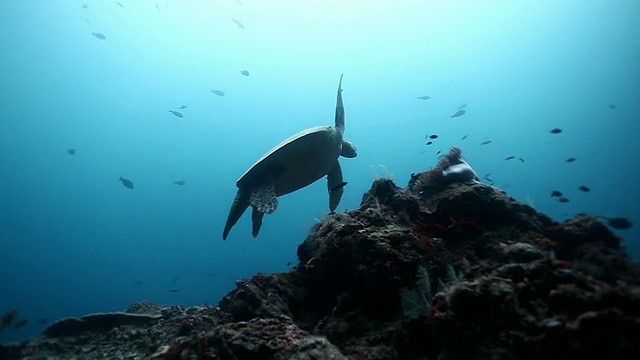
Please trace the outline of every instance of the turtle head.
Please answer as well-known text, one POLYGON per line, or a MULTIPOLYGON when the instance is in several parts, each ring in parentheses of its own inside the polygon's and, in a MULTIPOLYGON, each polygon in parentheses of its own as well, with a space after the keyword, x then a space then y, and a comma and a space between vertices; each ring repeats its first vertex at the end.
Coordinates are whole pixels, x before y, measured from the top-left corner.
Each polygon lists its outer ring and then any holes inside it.
POLYGON ((355 145, 354 146, 351 142, 344 140, 342 142, 341 154, 340 155, 347 158, 355 158, 357 155, 357 149, 355 145))

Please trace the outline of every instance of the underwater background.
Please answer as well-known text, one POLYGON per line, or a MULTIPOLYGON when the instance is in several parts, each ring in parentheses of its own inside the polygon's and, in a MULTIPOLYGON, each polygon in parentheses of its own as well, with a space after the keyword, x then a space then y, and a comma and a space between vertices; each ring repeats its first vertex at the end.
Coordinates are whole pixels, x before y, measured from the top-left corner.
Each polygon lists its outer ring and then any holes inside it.
MULTIPOLYGON (((283 271, 296 264, 296 249, 313 225, 329 210, 325 179, 280 199, 278 211, 266 217, 259 237, 252 239, 250 217, 246 213, 223 242, 221 232, 236 191, 235 181, 262 155, 286 137, 311 126, 333 124, 338 81, 342 73, 346 119, 346 138, 358 147, 357 159, 340 159, 347 187, 337 212, 356 208, 375 177, 391 177, 405 187, 411 174, 434 166, 440 154, 457 145, 481 178, 560 221, 581 213, 626 218, 636 225, 640 222, 638 179, 640 83, 640 3, 634 0, 504 1, 223 0, 195 1, 42 1, 26 0, 0 2, 0 117, 0 313, 15 308, 28 323, 18 329, 3 329, 0 341, 12 341, 38 335, 52 320, 94 312, 123 310, 136 300, 188 305, 217 302, 238 280, 259 272, 283 271), (562 192, 565 203, 550 195, 553 190, 562 192), (119 177, 132 181, 133 189, 124 186, 119 177), (465 114, 451 117, 461 108, 465 114)), ((615 230, 633 257, 640 256, 639 229, 615 230)))

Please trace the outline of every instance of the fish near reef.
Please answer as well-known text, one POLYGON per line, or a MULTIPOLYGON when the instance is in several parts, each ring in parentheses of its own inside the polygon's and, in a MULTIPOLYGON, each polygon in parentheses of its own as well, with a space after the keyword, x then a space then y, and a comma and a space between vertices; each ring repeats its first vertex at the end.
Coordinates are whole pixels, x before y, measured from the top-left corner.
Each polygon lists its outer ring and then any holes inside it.
POLYGON ((591 189, 586 186, 583 185, 578 188, 581 191, 585 192, 589 192, 590 190, 591 189))
POLYGON ((558 134, 562 132, 562 129, 558 128, 553 128, 555 129, 550 130, 550 133, 554 134, 558 134))
POLYGON ((173 184, 183 186, 181 185, 185 185, 187 183, 183 180, 176 180, 178 181, 174 181, 173 184))
POLYGON ((431 99, 431 96, 428 96, 424 95, 426 96, 421 96, 417 97, 417 99, 422 100, 427 100, 431 99))
POLYGON ((134 184, 129 180, 125 178, 121 177, 120 176, 119 181, 121 181, 123 185, 124 186, 130 189, 134 189, 134 184))
POLYGON ((568 203, 570 200, 568 198, 564 197, 559 197, 558 200, 560 203, 568 203))
POLYGON ((619 217, 617 218, 612 218, 608 220, 608 225, 613 228, 618 229, 627 229, 631 228, 632 224, 631 223, 628 219, 619 217))
POLYGON ((553 197, 561 197, 564 195, 561 192, 556 190, 552 190, 550 196, 553 197))
POLYGON ((245 76, 250 76, 250 74, 248 70, 241 70, 240 73, 245 76))
POLYGON ((221 90, 213 89, 212 88, 211 92, 218 96, 224 96, 225 94, 225 92, 221 90))
POLYGON ((575 161, 577 159, 573 157, 566 159, 566 162, 571 163, 575 161))
POLYGON ((105 34, 92 32, 92 35, 97 38, 101 40, 105 40, 106 38, 105 34))
POLYGON ((68 149, 67 152, 69 155, 73 155, 76 154, 76 150, 74 149, 68 149))

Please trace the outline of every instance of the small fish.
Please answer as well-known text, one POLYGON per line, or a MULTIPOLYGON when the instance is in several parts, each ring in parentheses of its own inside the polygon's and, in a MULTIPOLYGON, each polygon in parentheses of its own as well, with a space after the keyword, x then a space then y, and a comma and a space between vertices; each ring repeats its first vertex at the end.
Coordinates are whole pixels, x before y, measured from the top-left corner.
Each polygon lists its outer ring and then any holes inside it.
POLYGON ((177 108, 181 110, 183 109, 186 109, 187 107, 187 105, 181 105, 181 106, 177 108))
POLYGON ((492 179, 489 178, 491 174, 492 173, 487 173, 484 177, 484 179, 488 181, 492 186, 493 184, 494 183, 492 179))
POLYGON ((617 106, 614 104, 610 104, 609 103, 608 108, 613 110, 617 109, 617 106))
POLYGON ((240 5, 243 6, 243 4, 238 0, 235 1, 240 5))
POLYGON ((562 132, 562 129, 558 128, 553 128, 555 129, 550 130, 550 133, 554 134, 558 134, 562 132))
POLYGON ((569 158, 565 160, 566 162, 571 163, 575 161, 577 159, 573 157, 572 157, 570 158, 569 158))
POLYGON ((116 1, 115 3, 122 8, 124 7, 120 2, 116 1))
POLYGON ((483 142, 482 141, 481 145, 486 145, 491 143, 493 141, 491 140, 487 140, 483 142))
POLYGON ((130 189, 134 189, 134 184, 129 180, 125 178, 121 177, 119 179, 125 187, 129 188, 130 189))
POLYGON ((237 28, 244 29, 244 25, 239 21, 233 18, 231 20, 236 23, 236 25, 239 27, 237 28))
POLYGON ((169 112, 170 112, 175 116, 181 118, 183 118, 183 114, 179 112, 173 110, 169 110, 169 112))
POLYGON ((76 154, 76 150, 74 149, 68 149, 67 152, 68 154, 72 155, 76 154))
POLYGON ((428 141, 424 144, 427 145, 432 145, 433 142, 432 141, 428 141))
POLYGON ((518 160, 519 160, 523 163, 526 161, 522 158, 518 158, 518 160))
POLYGON ((469 135, 464 135, 461 139, 461 141, 465 140, 468 136, 469 135))
POLYGON ((563 194, 559 191, 556 190, 552 190, 551 193, 551 197, 562 197, 563 194))
POLYGON ((458 110, 463 109, 467 107, 467 103, 464 103, 460 105, 457 109, 458 110))
POLYGON ((250 74, 248 70, 241 70, 240 73, 245 76, 249 76, 250 74))
POLYGON ((181 276, 179 275, 181 274, 178 274, 172 279, 171 283, 174 284, 179 281, 181 276))
POLYGON ((451 118, 459 117, 463 116, 466 112, 466 110, 460 109, 462 110, 457 110, 452 116, 451 114, 451 118))
POLYGON ((505 158, 505 161, 510 160, 515 158, 515 156, 507 156, 509 157, 505 158))
POLYGON ((437 139, 438 137, 438 135, 433 134, 428 137, 431 139, 437 139))
POLYGON ((17 329, 16 330, 26 325, 29 321, 29 320, 25 318, 21 318, 23 319, 20 319, 13 325, 13 329, 17 329))
POLYGON ((90 6, 88 4, 84 3, 83 5, 82 3, 82 8, 85 9, 86 9, 90 6))
POLYGON ((581 191, 585 192, 589 192, 590 190, 591 189, 586 186, 583 185, 578 188, 581 191))
POLYGON ((291 266, 291 262, 289 262, 285 265, 287 266, 291 266))
POLYGON ((45 318, 41 318, 37 320, 37 323, 40 324, 45 324, 49 323, 49 320, 45 318))
POLYGON ((439 155, 441 152, 441 150, 438 150, 436 154, 437 155, 439 155))
POLYGON ((173 184, 183 186, 181 185, 185 185, 187 183, 183 180, 176 180, 178 181, 174 181, 173 184))
POLYGON ((619 217, 615 218, 612 218, 608 220, 608 225, 613 228, 618 229, 627 229, 631 227, 632 226, 631 222, 628 219, 624 218, 619 217))
POLYGON ((143 281, 141 280, 137 280, 132 283, 137 286, 144 284, 143 283, 143 281))
POLYGON ((171 293, 176 293, 180 291, 177 289, 171 289, 167 291, 171 293))
POLYGON ((422 100, 427 100, 431 99, 431 96, 429 96, 423 95, 425 96, 421 96, 417 97, 417 99, 422 100))
POLYGON ((105 34, 92 32, 92 35, 97 38, 103 40, 107 39, 106 38, 105 34))
POLYGON ((160 10, 160 8, 156 2, 155 7, 156 7, 159 12, 160 10))
POLYGON ((570 200, 568 198, 564 197, 559 197, 558 200, 560 203, 568 203, 570 200))
POLYGON ((210 91, 216 95, 220 96, 224 96, 225 94, 225 92, 221 90, 213 89, 210 91))

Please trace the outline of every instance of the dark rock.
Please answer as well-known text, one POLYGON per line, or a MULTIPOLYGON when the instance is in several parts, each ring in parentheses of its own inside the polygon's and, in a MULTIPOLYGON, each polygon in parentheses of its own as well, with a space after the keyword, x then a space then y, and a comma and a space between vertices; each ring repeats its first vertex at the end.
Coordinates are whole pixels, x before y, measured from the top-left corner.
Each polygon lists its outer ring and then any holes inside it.
POLYGON ((143 325, 161 319, 160 315, 137 314, 124 312, 113 312, 109 313, 98 313, 85 315, 80 318, 68 318, 57 321, 44 330, 44 335, 51 337, 76 336, 83 332, 96 331, 107 331, 117 326, 126 325, 143 325))
POLYGON ((124 313, 97 314, 55 322, 47 331, 48 337, 0 346, 0 357, 10 359, 32 357, 100 359, 108 358, 203 359, 463 359, 640 358, 640 268, 626 255, 619 239, 595 218, 582 214, 561 224, 516 201, 494 186, 474 182, 448 184, 428 181, 438 177, 421 173, 413 176, 409 187, 401 188, 388 179, 375 180, 358 209, 328 215, 313 227, 297 251, 300 262, 289 273, 261 274, 236 282, 236 288, 222 298, 217 306, 159 306, 149 303, 137 303, 124 313))

